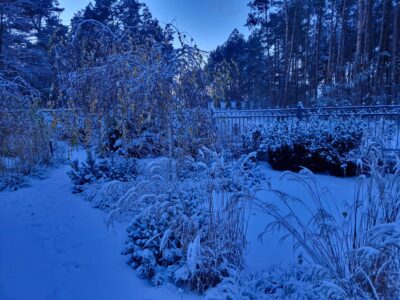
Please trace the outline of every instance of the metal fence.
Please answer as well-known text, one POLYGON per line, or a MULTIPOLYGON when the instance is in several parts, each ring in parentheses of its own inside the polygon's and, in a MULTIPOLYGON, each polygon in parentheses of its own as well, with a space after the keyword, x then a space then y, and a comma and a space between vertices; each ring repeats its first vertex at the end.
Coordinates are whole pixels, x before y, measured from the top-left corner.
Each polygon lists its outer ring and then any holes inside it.
POLYGON ((362 106, 320 107, 304 108, 300 102, 295 108, 277 109, 265 109, 243 110, 229 109, 231 110, 219 109, 212 110, 212 114, 219 133, 225 142, 230 142, 235 136, 248 133, 256 124, 262 124, 275 121, 293 124, 296 122, 307 122, 313 118, 317 118, 325 120, 334 117, 346 119, 347 118, 358 118, 363 120, 372 136, 377 136, 382 135, 390 127, 393 133, 390 137, 390 140, 386 141, 386 146, 393 150, 400 150, 400 105, 384 105, 362 106))

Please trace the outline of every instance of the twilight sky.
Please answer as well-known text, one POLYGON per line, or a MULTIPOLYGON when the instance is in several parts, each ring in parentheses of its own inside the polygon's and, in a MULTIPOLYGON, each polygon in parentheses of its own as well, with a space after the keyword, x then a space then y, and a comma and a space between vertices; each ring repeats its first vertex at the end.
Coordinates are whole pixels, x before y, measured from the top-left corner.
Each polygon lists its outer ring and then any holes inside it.
MULTIPOLYGON (((251 0, 141 0, 146 3, 154 17, 159 20, 162 25, 173 21, 180 31, 187 33, 187 35, 193 37, 197 45, 202 49, 208 51, 225 42, 232 30, 236 28, 247 35, 249 31, 245 27, 247 16, 249 10, 246 4, 251 0)), ((64 23, 68 24, 74 13, 83 8, 91 1, 89 0, 59 0, 60 6, 66 9, 61 16, 64 23)))

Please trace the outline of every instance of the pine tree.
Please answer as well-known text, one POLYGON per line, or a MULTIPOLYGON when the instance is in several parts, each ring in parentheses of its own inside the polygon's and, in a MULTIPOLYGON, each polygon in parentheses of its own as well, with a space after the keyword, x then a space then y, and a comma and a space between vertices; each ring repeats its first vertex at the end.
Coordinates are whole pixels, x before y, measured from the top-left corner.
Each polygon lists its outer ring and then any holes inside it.
POLYGON ((18 1, 10 0, 0 2, 0 72, 7 78, 21 77, 40 92, 45 100, 49 95, 52 83, 55 79, 55 74, 52 69, 52 65, 54 62, 54 57, 51 49, 66 32, 66 28, 61 23, 59 16, 62 9, 58 8, 58 3, 54 0, 22 0, 18 1))

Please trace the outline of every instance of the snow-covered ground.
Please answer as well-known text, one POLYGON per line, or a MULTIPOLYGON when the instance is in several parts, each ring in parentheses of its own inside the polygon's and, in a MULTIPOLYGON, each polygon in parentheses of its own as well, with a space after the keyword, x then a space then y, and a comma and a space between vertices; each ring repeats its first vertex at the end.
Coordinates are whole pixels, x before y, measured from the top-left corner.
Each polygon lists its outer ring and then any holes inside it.
MULTIPOLYGON (((247 267, 251 272, 264 270, 269 265, 280 265, 297 260, 296 255, 293 250, 293 240, 288 239, 282 244, 279 239, 286 233, 282 232, 275 232, 264 235, 260 241, 259 236, 267 224, 274 220, 264 213, 254 212, 249 220, 248 235, 248 252, 246 257, 247 267)), ((355 178, 341 178, 325 175, 315 175, 318 185, 322 188, 327 188, 338 206, 342 206, 344 202, 351 202, 354 195, 355 178)), ((266 162, 263 167, 267 178, 270 178, 273 189, 277 189, 304 199, 308 199, 304 189, 299 184, 295 184, 282 177, 283 172, 273 170, 266 162)), ((257 194, 258 198, 271 203, 279 203, 277 197, 271 192, 264 190, 257 194)), ((294 207, 295 212, 302 208, 294 207)))
POLYGON ((94 209, 80 197, 72 194, 72 186, 66 173, 69 167, 62 167, 51 172, 50 179, 34 182, 33 186, 12 193, 6 192, 0 193, 0 299, 5 300, 17 299, 26 300, 100 299, 195 299, 200 297, 186 293, 182 294, 174 285, 158 288, 154 287, 148 282, 137 277, 134 270, 125 263, 126 257, 120 254, 126 236, 125 231, 127 224, 116 223, 114 228, 107 229, 104 221, 105 215, 102 211, 94 209))
MULTIPOLYGON (((71 194, 72 186, 66 173, 69 167, 63 166, 51 172, 49 179, 34 182, 32 187, 13 192, 0 192, 0 299, 132 299, 199 299, 199 296, 180 291, 177 287, 170 285, 159 288, 153 287, 148 281, 140 279, 125 262, 127 258, 120 254, 126 235, 125 231, 127 223, 115 223, 113 228, 106 229, 104 212, 93 208, 79 196, 71 194)), ((250 219, 248 234, 249 245, 246 258, 249 271, 256 271, 264 269, 271 264, 281 264, 294 259, 290 243, 279 244, 280 234, 265 235, 261 244, 257 236, 272 218, 260 213, 254 213, 250 219)), ((328 188, 339 202, 352 200, 355 180, 318 175, 317 179, 320 185, 328 188)), ((273 171, 269 166, 263 165, 266 176, 271 178, 273 187, 298 195, 305 192, 299 187, 280 179, 282 172, 273 171)), ((276 196, 269 192, 263 191, 258 193, 258 197, 269 200, 276 196)))

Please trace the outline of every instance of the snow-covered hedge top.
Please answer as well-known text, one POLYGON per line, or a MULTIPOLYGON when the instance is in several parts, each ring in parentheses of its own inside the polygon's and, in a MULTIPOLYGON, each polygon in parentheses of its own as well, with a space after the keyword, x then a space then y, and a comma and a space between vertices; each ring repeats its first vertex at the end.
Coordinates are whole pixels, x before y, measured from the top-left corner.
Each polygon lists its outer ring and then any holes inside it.
POLYGON ((253 124, 248 128, 252 128, 246 138, 252 150, 265 151, 269 150, 274 151, 283 147, 293 148, 297 145, 302 145, 312 153, 318 152, 320 155, 331 156, 340 156, 358 147, 365 132, 365 123, 361 120, 352 118, 348 119, 332 118, 324 119, 312 118, 306 121, 292 122, 294 123, 274 121, 274 122, 259 124, 253 124))

